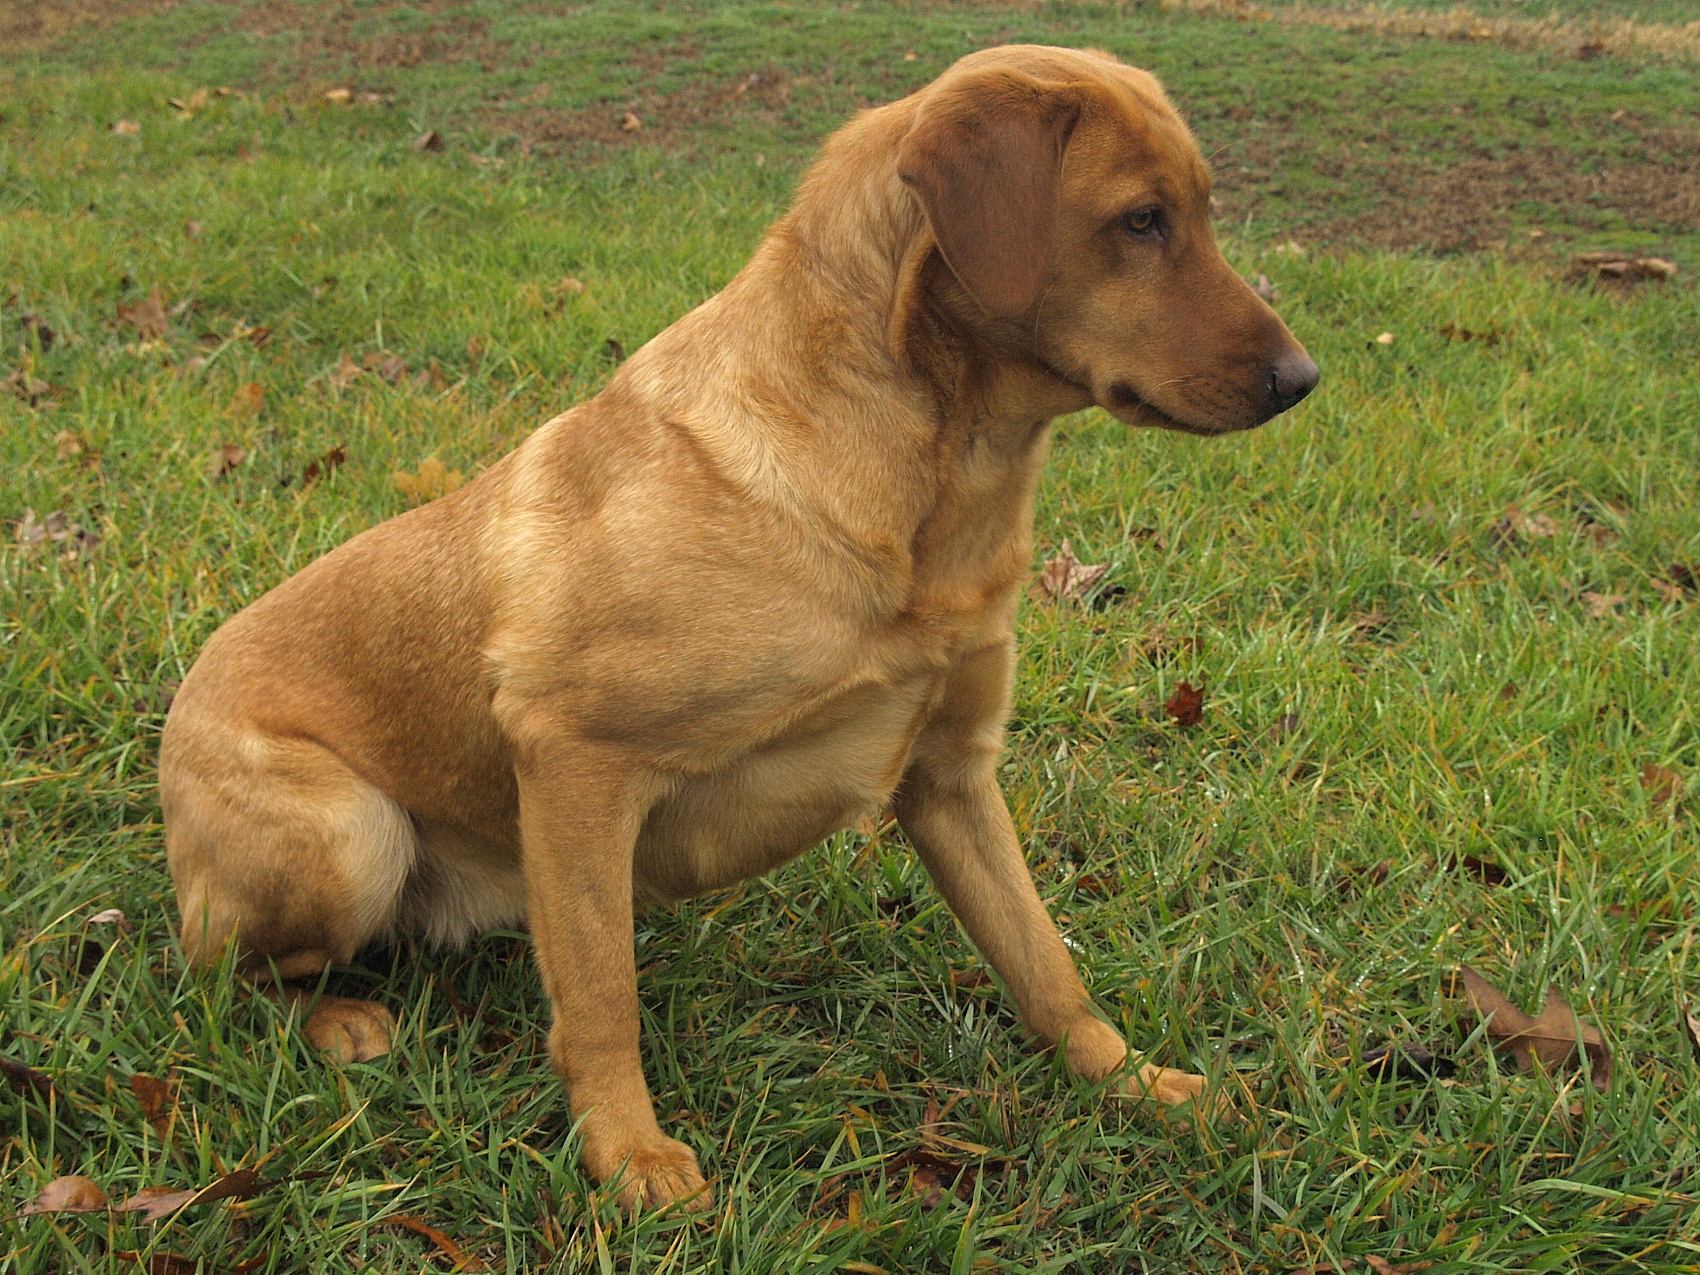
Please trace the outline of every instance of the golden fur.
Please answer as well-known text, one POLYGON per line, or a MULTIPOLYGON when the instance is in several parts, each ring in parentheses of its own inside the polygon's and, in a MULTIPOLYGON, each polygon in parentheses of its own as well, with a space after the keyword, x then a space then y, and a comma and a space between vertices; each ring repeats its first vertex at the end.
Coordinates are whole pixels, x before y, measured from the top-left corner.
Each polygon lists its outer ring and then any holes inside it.
MULTIPOLYGON (((582 1124, 586 1167, 630 1204, 707 1201, 694 1154, 658 1128, 640 1064, 632 908, 715 889, 774 867, 871 811, 891 807, 953 911, 1013 993, 1031 1030, 1094 1079, 1123 1066, 1127 1046, 1091 1005, 1032 883, 995 777, 1014 659, 1013 618, 1030 561, 1031 506, 1052 417, 1096 404, 1133 423, 1211 434, 1253 427, 1303 396, 1316 370, 1281 322, 1220 257, 1207 222, 1209 179, 1190 136, 1153 77, 1101 55, 1019 45, 971 55, 913 97, 864 113, 829 140, 786 214, 729 286, 634 353, 601 394, 555 418, 466 488, 359 535, 241 611, 212 638, 175 699, 161 751, 160 781, 186 951, 203 964, 234 940, 252 978, 311 976, 372 940, 406 933, 451 944, 492 926, 528 925, 553 1011, 552 1057, 582 1124)), ((308 1033, 359 1057, 388 1047, 383 1010, 343 1000, 322 1003, 308 1033)), ((1146 1067, 1134 1082, 1172 1098, 1197 1094, 1192 1079, 1146 1067)))

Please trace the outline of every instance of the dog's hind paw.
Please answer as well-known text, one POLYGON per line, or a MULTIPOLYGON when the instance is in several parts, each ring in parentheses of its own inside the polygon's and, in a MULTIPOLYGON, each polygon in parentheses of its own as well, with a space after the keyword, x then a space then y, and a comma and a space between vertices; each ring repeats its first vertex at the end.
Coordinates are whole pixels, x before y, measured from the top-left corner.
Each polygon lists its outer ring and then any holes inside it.
POLYGON ((340 1063, 362 1062, 390 1053, 396 1026, 395 1020, 386 1008, 376 1003, 339 997, 321 996, 303 1026, 303 1034, 308 1042, 340 1063))

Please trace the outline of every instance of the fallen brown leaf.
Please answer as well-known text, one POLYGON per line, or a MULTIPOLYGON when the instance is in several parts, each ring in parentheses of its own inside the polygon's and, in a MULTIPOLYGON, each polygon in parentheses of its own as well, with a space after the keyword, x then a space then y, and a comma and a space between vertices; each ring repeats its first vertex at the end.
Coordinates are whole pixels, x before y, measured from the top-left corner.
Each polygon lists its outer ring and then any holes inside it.
POLYGON ((108 1197, 91 1179, 80 1175, 68 1175, 53 1179, 31 1203, 19 1211, 19 1217, 58 1212, 89 1212, 105 1210, 109 1205, 108 1197))
POLYGON ((391 355, 378 362, 375 369, 378 375, 384 380, 392 385, 396 384, 408 374, 409 370, 407 363, 399 357, 391 355))
POLYGON ((27 350, 33 345, 44 351, 50 349, 55 342, 57 334, 43 319, 33 313, 25 313, 20 319, 22 346, 27 350))
POLYGON ((148 1275, 196 1275, 201 1268, 199 1263, 193 1259, 173 1253, 157 1251, 145 1255, 135 1251, 119 1251, 114 1255, 121 1260, 133 1262, 146 1268, 148 1275))
POLYGON ((614 363, 619 364, 624 362, 628 356, 624 345, 618 340, 614 338, 607 338, 604 343, 604 352, 614 363))
POLYGON ((392 481, 397 489, 417 503, 428 501, 455 491, 464 483, 464 476, 457 470, 448 470, 436 457, 430 457, 421 463, 416 474, 397 472, 392 475, 392 481))
POLYGON ((1157 631, 1139 641, 1135 650, 1149 662, 1155 665, 1165 664, 1180 656, 1187 655, 1195 656, 1201 653, 1203 644, 1201 639, 1195 635, 1172 636, 1161 626, 1157 631))
POLYGON ((272 337, 273 331, 270 327, 258 326, 243 331, 243 337, 257 349, 266 347, 272 337))
POLYGON ((1445 324, 1439 330, 1439 334, 1451 340, 1464 342, 1477 341, 1490 345, 1497 344, 1501 338, 1501 334, 1497 328, 1492 328, 1479 332, 1453 324, 1445 324))
POLYGON ((1280 288, 1272 284, 1267 274, 1259 273, 1252 287, 1253 292, 1261 299, 1272 306, 1281 300, 1282 294, 1280 288))
POLYGON ((140 124, 131 120, 120 119, 110 125, 110 132, 117 135, 126 136, 132 136, 139 135, 141 128, 140 124))
POLYGON ((186 98, 167 98, 167 104, 185 115, 191 115, 205 107, 208 99, 208 92, 205 88, 195 90, 186 98))
POLYGON ((327 90, 323 95, 325 101, 334 105, 347 105, 352 99, 353 95, 350 89, 338 87, 327 90))
POLYGON ((199 240, 204 230, 204 224, 196 220, 191 219, 183 221, 183 232, 186 238, 192 241, 199 240))
POLYGON ((430 1240, 450 1261, 455 1263, 456 1270, 480 1272, 489 1270, 487 1264, 474 1254, 469 1253, 456 1241, 444 1233, 430 1226, 417 1216, 397 1214, 383 1220, 383 1224, 403 1227, 430 1240))
POLYGON ((1473 854, 1465 853, 1445 861, 1447 866, 1460 868, 1482 884, 1492 886, 1503 886, 1510 876, 1503 867, 1491 861, 1485 860, 1473 854))
POLYGON ((550 286, 549 291, 554 294, 559 295, 567 294, 574 295, 583 295, 586 290, 586 285, 575 277, 567 276, 550 286))
POLYGON ((444 140, 437 130, 428 130, 417 138, 413 145, 416 150, 424 152, 441 152, 444 148, 444 140))
POLYGON ((1110 563, 1085 565, 1075 557, 1069 541, 1065 538, 1057 557, 1045 560, 1040 574, 1029 589, 1029 594, 1036 600, 1056 603, 1081 600, 1082 596, 1108 572, 1110 563))
POLYGON ((1571 277, 1576 280, 1593 280, 1614 284, 1629 284, 1641 281, 1664 281, 1678 273, 1677 264, 1667 259, 1656 257, 1638 257, 1622 252, 1603 251, 1581 254, 1572 260, 1571 277))
POLYGON ((108 908, 88 918, 88 924, 115 924, 122 930, 127 931, 130 927, 125 913, 115 908, 108 908))
POLYGON ((208 472, 210 478, 219 479, 234 471, 247 457, 247 450, 238 445, 226 443, 222 445, 213 455, 209 463, 208 472))
POLYGON ((470 361, 477 362, 483 358, 487 350, 486 338, 481 334, 475 334, 466 341, 466 352, 470 361))
POLYGON ((1697 1063, 1700 1063, 1700 1018, 1693 1013, 1691 1007, 1686 1005, 1679 1005, 1679 1012, 1681 1016, 1684 1033, 1695 1054, 1697 1063))
POLYGON ((341 444, 330 449, 308 465, 302 475, 302 489, 309 487, 345 463, 347 458, 346 447, 341 444))
POLYGON ((116 308, 116 316, 119 322, 130 325, 144 338, 159 338, 166 334, 169 324, 159 289, 155 286, 142 300, 129 305, 119 304, 116 308))
POLYGON ((170 1083, 141 1073, 133 1073, 130 1078, 131 1087, 140 1104, 143 1116, 149 1123, 162 1141, 167 1140, 171 1123, 170 1110, 175 1105, 170 1083))
POLYGON ((980 1172, 980 1166, 953 1160, 928 1150, 916 1149, 903 1152, 886 1161, 882 1167, 886 1178, 903 1181, 908 1191, 919 1196, 921 1208, 931 1209, 942 1203, 945 1190, 950 1188, 959 1199, 972 1198, 973 1185, 980 1172))
POLYGON ((56 510, 49 513, 44 521, 37 521, 34 509, 27 507, 16 526, 16 539, 25 549, 32 549, 44 543, 63 544, 72 556, 91 550, 100 543, 101 535, 69 520, 63 511, 56 510))
POLYGON ((1267 739, 1273 742, 1283 739, 1297 732, 1301 724, 1301 719, 1297 714, 1289 713, 1283 715, 1274 722, 1265 733, 1267 739))
POLYGON ((1599 619, 1611 618, 1614 614, 1615 608, 1627 600, 1626 595, 1602 594, 1592 591, 1583 591, 1580 596, 1586 611, 1591 617, 1599 619))
POLYGON ((1545 1006, 1538 1019, 1525 1014, 1503 994, 1469 966, 1461 966, 1459 972, 1472 1006, 1484 1020, 1497 1049, 1511 1051, 1519 1070, 1529 1070, 1538 1060, 1543 1068, 1555 1071, 1576 1064, 1578 1037, 1588 1060, 1591 1083, 1599 1090, 1609 1090, 1613 1061, 1600 1030, 1581 1021, 1553 987, 1547 989, 1545 1006))
POLYGON ((643 121, 635 112, 627 111, 624 115, 621 126, 623 131, 634 133, 641 131, 643 127, 643 121))
POLYGON ((1658 578, 1652 578, 1649 583, 1654 590, 1666 603, 1675 604, 1682 604, 1685 600, 1685 592, 1680 586, 1658 578))
POLYGON ((1414 1275, 1431 1267, 1435 1263, 1428 1261, 1421 1261, 1396 1265, 1387 1259, 1376 1255, 1365 1255, 1365 1262, 1376 1275, 1414 1275))
POLYGON ((1165 710, 1180 726, 1188 728, 1198 726, 1202 720, 1204 687, 1194 687, 1188 682, 1182 681, 1165 705, 1165 710))
POLYGON ((347 351, 343 351, 337 367, 329 376, 330 383, 339 390, 346 388, 362 375, 364 370, 347 351))
POLYGON ((1660 807, 1669 804, 1680 798, 1685 786, 1685 779, 1680 773, 1649 762, 1644 766, 1640 779, 1641 785, 1646 792, 1651 806, 1660 807))
POLYGON ((56 405, 47 397, 59 388, 35 376, 23 368, 16 368, 7 378, 5 384, 14 391, 17 397, 31 407, 40 406, 50 408, 56 405))
POLYGON ((227 1173, 211 1184, 198 1190, 160 1186, 145 1188, 120 1205, 114 1207, 114 1211, 139 1213, 146 1221, 154 1221, 174 1213, 185 1207, 229 1199, 250 1199, 267 1185, 255 1167, 227 1173))
POLYGON ((1678 586, 1689 592, 1700 592, 1700 569, 1691 565, 1682 563, 1672 563, 1668 573, 1672 581, 1678 586))
POLYGON ((65 460, 74 458, 87 450, 86 443, 80 434, 75 429, 63 429, 55 435, 55 452, 58 459, 65 460))
POLYGON ((981 966, 965 972, 959 972, 953 969, 950 973, 950 979, 953 990, 970 990, 992 986, 992 981, 988 972, 981 966))
POLYGON ((230 413, 238 419, 251 419, 258 416, 264 410, 265 400, 265 392, 263 386, 255 382, 250 382, 237 387, 230 405, 230 413))

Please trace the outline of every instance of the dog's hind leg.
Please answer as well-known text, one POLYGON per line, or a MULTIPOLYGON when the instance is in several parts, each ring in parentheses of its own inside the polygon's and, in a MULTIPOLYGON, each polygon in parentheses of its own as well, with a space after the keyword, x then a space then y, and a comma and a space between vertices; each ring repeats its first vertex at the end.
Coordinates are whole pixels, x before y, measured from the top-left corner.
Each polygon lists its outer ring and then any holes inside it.
MULTIPOLYGON (((161 748, 160 779, 168 861, 177 891, 183 948, 194 967, 206 968, 234 943, 238 970, 246 979, 263 984, 315 976, 330 965, 348 961, 364 943, 390 933, 418 849, 409 814, 359 777, 328 749, 314 741, 281 737, 191 712, 170 719, 161 748)), ((313 1005, 304 1031, 309 1041, 349 1062, 377 1056, 389 1050, 393 1019, 381 1005, 276 987, 272 995, 313 1005)))

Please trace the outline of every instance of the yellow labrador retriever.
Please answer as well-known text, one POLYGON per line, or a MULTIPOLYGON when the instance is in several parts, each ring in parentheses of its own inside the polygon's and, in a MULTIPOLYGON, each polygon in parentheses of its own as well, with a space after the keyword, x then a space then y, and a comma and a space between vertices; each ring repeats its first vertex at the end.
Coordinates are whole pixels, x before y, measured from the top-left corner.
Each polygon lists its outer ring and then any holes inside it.
MULTIPOLYGON (((1017 45, 970 55, 914 96, 860 115, 828 141, 788 212, 729 286, 634 353, 601 394, 555 418, 464 489, 360 534, 233 617, 211 640, 176 697, 163 739, 159 777, 186 952, 205 965, 232 941, 255 980, 311 977, 372 940, 404 933, 451 945, 490 927, 528 925, 553 1013, 552 1061, 582 1122, 584 1161, 630 1205, 707 1202, 696 1156, 658 1127, 641 1065, 632 924, 634 905, 679 899, 765 872, 889 804, 958 919, 1015 996, 1028 1028, 1091 1079, 1124 1067, 1128 1046, 1094 1009, 1031 880, 996 777, 1014 662, 1013 616, 1030 563, 1031 506, 1053 416, 1097 405, 1128 423, 1212 435, 1253 428, 1303 399, 1319 375, 1303 347, 1219 255, 1206 214, 1211 181, 1188 131, 1153 77, 1100 54, 1017 45)), ((388 1014, 360 1001, 328 1001, 308 1029, 359 1058, 388 1048, 388 1014)), ((1123 1083, 1171 1099, 1197 1095, 1197 1078, 1146 1067, 1123 1083)))

